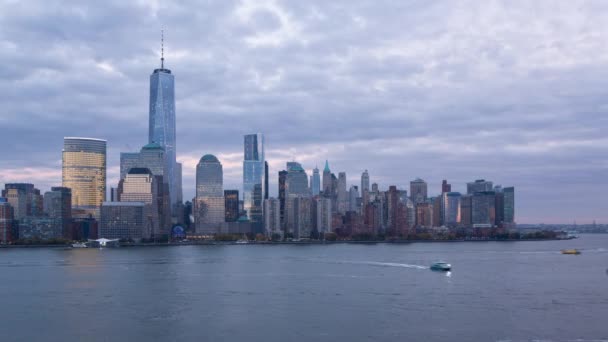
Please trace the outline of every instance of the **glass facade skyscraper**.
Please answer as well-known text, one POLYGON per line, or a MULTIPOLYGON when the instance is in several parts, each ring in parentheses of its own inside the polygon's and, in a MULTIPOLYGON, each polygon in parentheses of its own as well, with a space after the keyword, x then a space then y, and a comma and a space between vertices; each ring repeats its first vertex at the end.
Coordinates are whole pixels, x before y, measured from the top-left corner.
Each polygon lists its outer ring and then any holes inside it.
POLYGON ((243 173, 243 193, 244 209, 247 212, 247 216, 252 223, 255 229, 261 232, 263 229, 263 201, 265 197, 264 192, 266 188, 265 181, 265 165, 264 136, 260 133, 250 134, 244 136, 244 150, 243 173))
POLYGON ((176 156, 176 115, 175 106, 174 77, 169 69, 165 69, 162 64, 160 69, 155 69, 150 77, 149 127, 149 143, 154 143, 158 144, 164 149, 167 168, 166 180, 169 185, 171 204, 175 204, 181 196, 177 194, 181 187, 178 187, 177 182, 182 177, 177 175, 176 156))
POLYGON ((195 217, 196 229, 198 233, 213 233, 218 231, 218 225, 225 221, 225 208, 223 184, 223 169, 221 164, 215 156, 208 154, 202 157, 199 162, 196 169, 196 188, 195 217))
POLYGON ((64 146, 62 156, 62 181, 63 187, 71 188, 72 194, 72 207, 83 210, 97 217, 99 216, 99 209, 106 197, 106 141, 101 139, 70 137, 64 138, 64 146))

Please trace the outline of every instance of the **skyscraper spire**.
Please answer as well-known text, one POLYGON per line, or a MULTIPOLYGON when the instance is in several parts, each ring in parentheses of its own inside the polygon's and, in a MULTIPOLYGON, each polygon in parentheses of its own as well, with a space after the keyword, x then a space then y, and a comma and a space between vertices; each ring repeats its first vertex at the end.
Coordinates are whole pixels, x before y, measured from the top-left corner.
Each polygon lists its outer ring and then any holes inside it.
POLYGON ((161 30, 161 69, 164 69, 164 30, 161 30))

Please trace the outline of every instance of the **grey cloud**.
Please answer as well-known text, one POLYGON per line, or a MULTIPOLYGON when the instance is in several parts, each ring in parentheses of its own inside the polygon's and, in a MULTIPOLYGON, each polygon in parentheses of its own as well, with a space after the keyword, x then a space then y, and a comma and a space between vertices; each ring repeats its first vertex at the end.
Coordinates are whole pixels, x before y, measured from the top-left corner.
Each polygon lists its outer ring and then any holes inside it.
MULTIPOLYGON (((600 2, 573 1, 554 6, 548 2, 508 1, 382 1, 267 1, 177 2, 14 2, 0 4, 0 72, 1 142, 12 147, 0 152, 0 182, 9 182, 25 167, 30 180, 43 188, 60 183, 62 136, 84 135, 108 139, 109 181, 116 182, 119 152, 137 150, 147 141, 148 76, 158 66, 160 28, 166 29, 166 65, 176 74, 178 157, 190 163, 206 153, 225 155, 226 187, 240 187, 240 161, 235 157, 242 153, 242 134, 260 131, 266 133, 271 165, 271 190, 276 193, 276 171, 295 155, 308 170, 328 159, 334 171, 347 171, 349 182, 357 183, 361 171, 369 169, 371 178, 385 187, 393 183, 405 188, 414 176, 427 179, 433 193, 438 192, 441 179, 446 178, 461 192, 469 180, 485 178, 516 187, 519 222, 608 221, 602 199, 608 189, 606 156, 607 98, 606 48, 602 38, 607 32, 608 6, 600 2), (255 7, 242 18, 249 5, 255 7)), ((185 199, 193 195, 193 170, 185 170, 185 199)))

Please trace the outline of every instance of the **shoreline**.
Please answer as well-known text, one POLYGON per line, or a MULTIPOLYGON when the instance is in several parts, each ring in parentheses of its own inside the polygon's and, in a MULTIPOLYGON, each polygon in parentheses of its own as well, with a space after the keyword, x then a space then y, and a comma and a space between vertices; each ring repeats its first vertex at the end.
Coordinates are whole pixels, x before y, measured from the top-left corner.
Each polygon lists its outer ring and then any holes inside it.
MULTIPOLYGON (((464 239, 456 240, 406 240, 384 241, 259 241, 250 241, 246 243, 238 243, 235 241, 195 241, 183 242, 161 243, 120 243, 119 247, 131 248, 134 247, 167 247, 190 246, 214 246, 231 245, 248 246, 252 245, 256 246, 285 245, 326 245, 349 244, 369 245, 382 244, 400 244, 423 243, 463 243, 472 242, 476 243, 483 242, 529 242, 552 241, 562 241, 571 239, 556 239, 498 239, 476 240, 468 240, 464 239)), ((32 244, 28 245, 0 245, 0 249, 25 248, 49 248, 78 249, 72 247, 71 244, 32 244)), ((105 247, 108 248, 117 248, 115 247, 105 247)))

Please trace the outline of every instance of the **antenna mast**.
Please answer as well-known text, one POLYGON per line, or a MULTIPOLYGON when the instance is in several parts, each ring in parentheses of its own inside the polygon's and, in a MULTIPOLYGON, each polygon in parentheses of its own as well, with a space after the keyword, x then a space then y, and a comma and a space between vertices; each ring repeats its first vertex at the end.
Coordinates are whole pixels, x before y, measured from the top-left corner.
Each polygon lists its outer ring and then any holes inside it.
POLYGON ((161 30, 161 69, 164 69, 164 30, 161 30))

